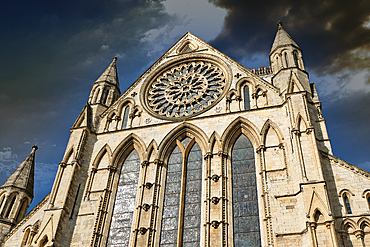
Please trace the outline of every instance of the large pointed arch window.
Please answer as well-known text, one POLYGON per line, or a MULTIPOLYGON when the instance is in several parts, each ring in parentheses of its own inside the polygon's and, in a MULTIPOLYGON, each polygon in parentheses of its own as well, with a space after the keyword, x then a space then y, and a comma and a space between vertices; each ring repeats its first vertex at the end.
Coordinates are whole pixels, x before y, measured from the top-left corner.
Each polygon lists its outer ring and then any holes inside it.
POLYGON ((167 170, 165 190, 160 244, 161 247, 184 246, 199 246, 200 242, 201 216, 202 160, 202 153, 198 144, 193 140, 188 137, 181 141, 177 141, 177 145, 172 152, 167 163, 167 170))
POLYGON ((139 174, 140 170, 140 158, 135 148, 127 157, 123 163, 118 184, 117 191, 113 213, 111 224, 108 236, 107 246, 123 246, 121 247, 129 246, 129 241, 131 232, 132 220, 135 207, 135 200, 138 187, 139 174))
POLYGON ((234 247, 246 247, 250 246, 252 247, 261 246, 261 242, 259 220, 259 215, 257 193, 256 177, 254 153, 253 147, 249 139, 242 133, 236 140, 232 149, 231 162, 232 160, 232 184, 233 216, 234 247))

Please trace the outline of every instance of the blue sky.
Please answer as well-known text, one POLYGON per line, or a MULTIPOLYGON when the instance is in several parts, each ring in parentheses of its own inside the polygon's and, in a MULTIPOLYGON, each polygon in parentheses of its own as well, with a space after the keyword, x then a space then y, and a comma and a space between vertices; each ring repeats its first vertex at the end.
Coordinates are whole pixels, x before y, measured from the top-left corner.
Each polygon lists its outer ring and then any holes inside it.
POLYGON ((6 1, 0 11, 0 26, 2 33, 0 40, 0 111, 2 118, 0 122, 0 183, 2 184, 31 151, 32 145, 36 144, 40 147, 36 154, 35 197, 32 207, 50 191, 58 165, 62 158, 69 136, 69 130, 86 102, 93 83, 109 64, 114 56, 118 57, 117 65, 122 92, 184 34, 189 31, 248 68, 256 68, 269 65, 268 55, 277 29, 276 23, 280 20, 287 31, 302 49, 304 62, 311 82, 315 83, 323 106, 323 112, 332 143, 334 155, 370 172, 370 129, 369 125, 370 115, 370 1, 275 1, 269 0, 260 2, 241 0, 162 0, 58 1, 37 1, 6 1))

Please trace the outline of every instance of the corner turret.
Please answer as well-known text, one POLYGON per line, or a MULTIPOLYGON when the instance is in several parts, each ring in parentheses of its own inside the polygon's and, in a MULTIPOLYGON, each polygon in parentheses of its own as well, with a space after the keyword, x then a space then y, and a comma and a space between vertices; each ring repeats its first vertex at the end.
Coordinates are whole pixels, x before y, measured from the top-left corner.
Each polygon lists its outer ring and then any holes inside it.
POLYGON ((5 235, 11 230, 13 226, 17 223, 24 217, 33 198, 34 184, 34 175, 35 157, 35 153, 38 148, 36 145, 32 147, 32 151, 13 173, 0 188, 0 246, 2 242, 5 235))
POLYGON ((294 88, 294 90, 311 92, 307 73, 305 70, 302 55, 302 51, 296 43, 284 29, 280 20, 277 24, 278 26, 278 30, 275 37, 269 56, 270 60, 270 65, 273 71, 274 75, 272 79, 273 84, 280 89, 282 93, 291 93, 294 88))
POLYGON ((113 104, 120 94, 119 84, 116 66, 117 57, 114 57, 112 63, 108 67, 102 74, 94 83, 89 97, 89 101, 90 105, 94 105, 99 104, 108 107, 113 104))

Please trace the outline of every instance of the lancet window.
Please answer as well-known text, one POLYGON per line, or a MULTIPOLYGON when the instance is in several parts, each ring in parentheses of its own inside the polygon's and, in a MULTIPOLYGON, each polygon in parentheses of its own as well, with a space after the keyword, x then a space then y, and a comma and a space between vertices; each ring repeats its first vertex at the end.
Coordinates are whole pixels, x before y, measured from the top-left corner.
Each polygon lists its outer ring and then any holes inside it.
POLYGON ((287 52, 284 53, 286 65, 287 69, 289 66, 288 57, 287 52))
POLYGON ((135 148, 127 157, 123 163, 118 184, 115 202, 111 224, 108 236, 107 246, 129 246, 129 241, 131 232, 132 220, 135 207, 135 200, 138 187, 139 174, 140 168, 140 158, 135 148))
POLYGON ((193 140, 188 137, 181 141, 177 141, 177 145, 172 152, 167 163, 167 170, 165 190, 160 244, 161 247, 180 246, 199 246, 200 241, 201 217, 202 160, 202 152, 198 144, 193 140))
POLYGON ((344 196, 344 201, 347 214, 352 214, 351 206, 349 200, 348 196, 347 195, 346 193, 344 196))
POLYGON ((293 52, 293 54, 294 62, 296 67, 299 67, 298 57, 298 53, 295 49, 293 52))
POLYGON ((7 207, 7 210, 4 216, 6 218, 8 218, 11 212, 14 205, 16 199, 16 195, 15 195, 11 198, 10 202, 7 207))
POLYGON ((247 85, 243 87, 244 104, 244 110, 249 110, 250 108, 250 101, 249 92, 249 88, 247 85))
POLYGON ((122 129, 126 129, 127 127, 128 120, 129 116, 130 108, 129 106, 126 106, 124 110, 124 113, 122 125, 122 129))
POLYGON ((259 215, 255 169, 254 149, 249 139, 242 133, 237 139, 232 149, 231 161, 232 165, 232 185, 233 193, 232 191, 233 209, 233 230, 234 246, 236 247, 261 246, 261 241, 259 221, 259 215))

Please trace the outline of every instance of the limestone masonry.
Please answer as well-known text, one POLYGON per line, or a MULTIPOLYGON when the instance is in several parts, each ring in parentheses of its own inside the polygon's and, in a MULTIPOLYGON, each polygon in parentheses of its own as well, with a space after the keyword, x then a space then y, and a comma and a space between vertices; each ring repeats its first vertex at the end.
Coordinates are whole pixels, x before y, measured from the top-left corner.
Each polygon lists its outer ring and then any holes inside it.
POLYGON ((301 49, 278 22, 278 30, 269 55, 271 66, 254 69, 247 69, 190 33, 186 34, 163 55, 121 95, 116 67, 117 57, 94 83, 87 103, 71 129, 70 138, 50 193, 34 208, 26 214, 33 197, 35 145, 25 160, 0 188, 0 246, 106 246, 117 247, 152 246, 156 247, 225 246, 233 247, 264 246, 300 246, 304 247, 333 246, 337 247, 370 246, 370 173, 333 156, 318 95, 305 70, 301 49))

